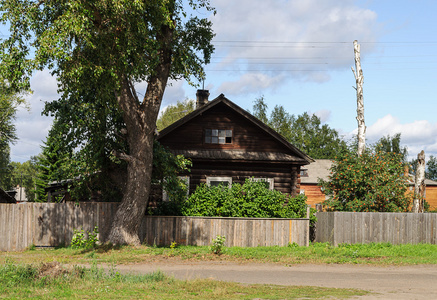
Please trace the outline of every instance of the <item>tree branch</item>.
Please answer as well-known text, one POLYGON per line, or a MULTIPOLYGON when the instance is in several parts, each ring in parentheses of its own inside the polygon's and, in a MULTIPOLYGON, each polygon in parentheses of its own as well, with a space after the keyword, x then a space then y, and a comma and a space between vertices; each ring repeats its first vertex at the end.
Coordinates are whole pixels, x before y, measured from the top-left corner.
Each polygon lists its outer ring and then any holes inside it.
POLYGON ((136 159, 133 157, 125 153, 121 152, 117 152, 116 150, 112 150, 111 153, 113 155, 118 158, 128 162, 134 162, 136 159))

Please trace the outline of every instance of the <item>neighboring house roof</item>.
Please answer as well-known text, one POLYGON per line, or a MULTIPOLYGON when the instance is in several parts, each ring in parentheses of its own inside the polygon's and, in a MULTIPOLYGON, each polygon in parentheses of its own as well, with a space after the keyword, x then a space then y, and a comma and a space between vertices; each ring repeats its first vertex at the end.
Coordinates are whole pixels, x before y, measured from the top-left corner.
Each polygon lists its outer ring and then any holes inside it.
POLYGON ((328 159, 319 159, 317 160, 316 160, 310 164, 305 166, 302 170, 303 175, 301 175, 301 184, 317 184, 319 178, 324 180, 328 180, 330 178, 328 178, 330 174, 330 169, 333 163, 333 161, 328 159))
POLYGON ((290 143, 281 135, 268 126, 245 110, 234 103, 221 94, 216 98, 200 107, 159 132, 158 136, 158 140, 164 137, 177 128, 181 126, 210 109, 221 103, 225 105, 253 124, 258 127, 258 129, 267 133, 272 137, 291 151, 296 157, 282 153, 252 152, 254 153, 240 150, 186 150, 185 151, 179 150, 182 153, 176 153, 186 155, 190 157, 203 158, 247 160, 270 160, 273 158, 282 161, 295 162, 299 162, 304 164, 308 164, 314 161, 313 159, 290 143))
POLYGON ((16 200, 12 197, 6 192, 4 190, 0 188, 0 203, 16 203, 16 200))

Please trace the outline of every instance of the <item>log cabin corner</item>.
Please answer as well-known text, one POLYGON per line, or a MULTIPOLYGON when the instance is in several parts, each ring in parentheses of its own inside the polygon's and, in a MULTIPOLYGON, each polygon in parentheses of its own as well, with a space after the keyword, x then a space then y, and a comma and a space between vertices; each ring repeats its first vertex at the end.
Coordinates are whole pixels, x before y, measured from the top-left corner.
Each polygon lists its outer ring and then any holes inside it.
POLYGON ((314 160, 285 140, 282 136, 255 117, 228 99, 222 94, 213 100, 208 102, 209 90, 197 90, 196 110, 159 132, 157 140, 175 155, 181 154, 192 160, 191 172, 179 175, 186 177, 189 187, 189 193, 193 192, 200 183, 211 185, 238 183, 242 184, 248 178, 265 181, 270 189, 274 189, 294 196, 300 193, 300 169, 314 160))

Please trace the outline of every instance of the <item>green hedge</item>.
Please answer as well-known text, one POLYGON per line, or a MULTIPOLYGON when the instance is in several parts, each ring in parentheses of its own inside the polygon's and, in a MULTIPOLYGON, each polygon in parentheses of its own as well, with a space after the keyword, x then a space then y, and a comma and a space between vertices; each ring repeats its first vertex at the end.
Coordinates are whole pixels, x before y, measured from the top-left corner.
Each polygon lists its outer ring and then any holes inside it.
MULTIPOLYGON (((167 202, 162 202, 153 213, 159 215, 207 216, 232 217, 274 218, 306 218, 306 195, 300 195, 293 197, 275 190, 270 190, 266 187, 265 182, 254 181, 247 179, 244 185, 234 183, 231 187, 219 186, 208 186, 204 184, 199 185, 194 193, 191 194, 188 199, 177 199, 167 202)), ((312 223, 316 220, 312 215, 312 223)))

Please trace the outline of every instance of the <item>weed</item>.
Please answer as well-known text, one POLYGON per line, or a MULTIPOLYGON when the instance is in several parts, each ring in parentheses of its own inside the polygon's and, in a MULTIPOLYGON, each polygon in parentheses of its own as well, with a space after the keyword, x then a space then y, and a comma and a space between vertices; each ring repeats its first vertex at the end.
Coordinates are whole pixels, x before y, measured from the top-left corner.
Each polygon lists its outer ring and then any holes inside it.
POLYGON ((36 246, 33 244, 32 244, 28 246, 27 249, 27 250, 32 251, 36 250, 36 246))
POLYGON ((212 244, 210 247, 211 252, 212 252, 219 255, 223 252, 223 248, 226 240, 226 238, 223 234, 223 236, 218 235, 216 238, 212 240, 212 244))
POLYGON ((74 228, 73 235, 71 242, 71 247, 77 249, 83 248, 87 249, 96 248, 96 247, 98 240, 98 228, 96 225, 94 229, 92 232, 87 231, 86 234, 82 228, 80 231, 74 228))

